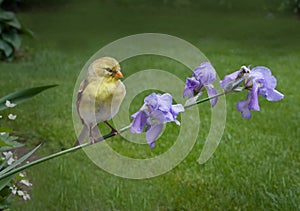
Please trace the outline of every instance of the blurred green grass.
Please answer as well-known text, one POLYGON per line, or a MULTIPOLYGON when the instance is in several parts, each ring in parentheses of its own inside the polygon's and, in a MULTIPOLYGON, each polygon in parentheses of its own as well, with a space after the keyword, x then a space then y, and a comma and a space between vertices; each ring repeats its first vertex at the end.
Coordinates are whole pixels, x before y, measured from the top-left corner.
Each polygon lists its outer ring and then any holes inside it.
MULTIPOLYGON (((274 8, 250 3, 226 3, 215 6, 207 1, 202 4, 183 6, 171 6, 155 3, 131 4, 127 2, 90 1, 88 4, 81 1, 67 1, 61 7, 38 9, 18 14, 22 21, 37 34, 37 40, 24 38, 23 45, 29 52, 29 56, 17 62, 0 64, 0 96, 22 88, 48 84, 60 84, 59 87, 47 91, 10 111, 18 115, 17 120, 13 122, 2 120, 5 124, 14 128, 17 134, 23 138, 29 146, 41 141, 45 142, 41 155, 72 146, 75 139, 72 117, 72 94, 77 77, 86 61, 101 47, 114 40, 136 33, 153 32, 170 34, 188 41, 198 47, 211 61, 220 77, 237 69, 242 65, 264 65, 270 67, 278 81, 278 89, 285 94, 285 99, 277 103, 271 103, 261 98, 261 112, 254 112, 251 120, 242 119, 240 114, 235 108, 235 103, 246 96, 241 94, 227 96, 227 124, 221 143, 211 159, 203 165, 196 163, 210 126, 210 113, 208 104, 200 104, 201 130, 196 144, 186 159, 172 171, 156 178, 143 180, 130 180, 117 177, 105 172, 92 163, 82 151, 59 158, 29 169, 28 173, 34 184, 31 201, 24 203, 16 201, 14 205, 16 210, 252 210, 296 210, 300 208, 300 177, 299 110, 298 79, 300 75, 300 21, 291 16, 277 13, 274 8)), ((132 74, 139 69, 156 68, 172 70, 181 67, 176 64, 160 58, 136 59, 134 63, 121 64, 126 75, 132 74)), ((113 148, 131 156, 153 155, 153 151, 145 145, 137 146, 123 142, 119 137, 114 137, 110 144, 113 148)), ((167 140, 172 140, 178 129, 175 125, 168 125, 167 132, 158 143, 155 153, 161 153, 170 146, 167 140)), ((136 104, 143 99, 141 95, 134 100, 136 104)), ((131 105, 133 110, 141 105, 131 105)), ((188 75, 181 75, 183 81, 188 75)))

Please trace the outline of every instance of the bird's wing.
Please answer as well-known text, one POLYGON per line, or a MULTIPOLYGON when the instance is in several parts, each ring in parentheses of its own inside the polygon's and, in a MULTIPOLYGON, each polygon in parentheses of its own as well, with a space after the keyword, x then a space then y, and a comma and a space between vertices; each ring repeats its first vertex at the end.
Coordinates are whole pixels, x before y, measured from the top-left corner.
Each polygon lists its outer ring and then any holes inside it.
POLYGON ((79 104, 82 98, 83 91, 84 91, 88 84, 88 80, 86 79, 82 81, 79 88, 77 96, 76 106, 78 114, 83 124, 84 124, 83 118, 81 117, 79 109, 79 104))

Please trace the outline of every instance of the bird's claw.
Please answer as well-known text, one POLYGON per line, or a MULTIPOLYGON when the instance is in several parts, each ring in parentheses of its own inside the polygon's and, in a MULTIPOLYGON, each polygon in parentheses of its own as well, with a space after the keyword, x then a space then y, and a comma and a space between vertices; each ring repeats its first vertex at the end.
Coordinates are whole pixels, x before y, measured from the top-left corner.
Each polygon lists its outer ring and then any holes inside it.
POLYGON ((90 137, 89 140, 90 140, 90 144, 94 144, 96 140, 94 137, 90 137))
POLYGON ((115 135, 119 135, 120 133, 120 132, 116 130, 112 130, 111 133, 115 135))

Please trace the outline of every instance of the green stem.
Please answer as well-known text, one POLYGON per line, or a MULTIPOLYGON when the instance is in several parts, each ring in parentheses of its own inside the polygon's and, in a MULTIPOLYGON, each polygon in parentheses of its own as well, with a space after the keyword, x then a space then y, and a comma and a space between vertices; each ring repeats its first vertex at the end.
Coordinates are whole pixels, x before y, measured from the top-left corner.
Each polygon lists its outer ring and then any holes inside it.
MULTIPOLYGON (((2 180, 12 175, 22 171, 25 169, 36 165, 51 159, 64 155, 68 153, 76 151, 80 149, 88 146, 92 144, 90 143, 86 143, 67 149, 50 155, 37 160, 31 162, 19 167, 12 170, 0 176, 0 180, 2 180)), ((131 124, 119 130, 119 133, 110 133, 96 140, 95 143, 98 143, 106 139, 110 138, 126 131, 130 129, 131 125, 131 124)), ((202 99, 192 104, 188 105, 184 107, 186 109, 199 104, 210 100, 223 95, 227 94, 229 92, 222 92, 222 93, 202 99)))
MULTIPOLYGON (((25 169, 36 165, 51 159, 64 155, 71 152, 77 151, 77 150, 88 146, 92 144, 90 143, 86 143, 79 145, 56 153, 55 153, 37 160, 31 162, 19 167, 12 170, 0 176, 0 180, 4 179, 12 175, 22 171, 25 169)), ((114 133, 111 133, 106 135, 95 141, 95 143, 97 143, 104 140, 119 134, 124 132, 130 129, 131 125, 129 125, 125 127, 121 129, 120 129, 118 134, 114 133)))
POLYGON ((196 103, 193 103, 189 105, 184 106, 185 110, 186 109, 199 104, 210 100, 226 94, 230 92, 223 92, 209 97, 208 97, 195 102, 196 103))

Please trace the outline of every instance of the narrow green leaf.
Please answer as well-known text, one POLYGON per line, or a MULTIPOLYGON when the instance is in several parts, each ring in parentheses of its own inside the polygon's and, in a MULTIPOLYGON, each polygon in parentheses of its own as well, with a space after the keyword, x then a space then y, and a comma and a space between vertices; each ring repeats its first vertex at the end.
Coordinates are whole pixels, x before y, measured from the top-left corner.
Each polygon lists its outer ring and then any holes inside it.
POLYGON ((1 152, 10 150, 20 147, 24 146, 24 144, 20 144, 20 142, 18 146, 17 143, 19 142, 14 142, 13 145, 1 146, 1 151, 0 149, 1 152))
POLYGON ((27 28, 23 26, 22 27, 20 31, 20 33, 24 34, 32 38, 36 38, 36 35, 35 37, 34 32, 27 28))
POLYGON ((7 108, 5 105, 6 100, 8 100, 13 103, 15 104, 19 104, 29 99, 43 91, 50 88, 57 86, 58 85, 49 85, 45 86, 35 87, 32 88, 21 90, 15 92, 7 95, 1 98, 0 101, 0 111, 5 109, 7 108))
POLYGON ((10 156, 4 160, 0 167, 0 170, 7 164, 9 160, 12 156, 13 155, 10 156))
POLYGON ((11 176, 1 179, 0 180, 0 190, 2 190, 5 186, 9 184, 10 181, 14 175, 9 175, 11 176))
POLYGON ((66 150, 55 153, 39 159, 29 163, 27 163, 19 167, 12 170, 7 173, 2 175, 0 171, 0 181, 5 178, 15 174, 24 170, 28 168, 44 162, 51 159, 64 155, 68 153, 73 152, 82 148, 82 147, 86 147, 90 145, 90 143, 87 143, 80 145, 70 148, 66 150))
POLYGON ((0 5, 1 5, 4 0, 0 0, 0 5))
POLYGON ((30 157, 41 145, 41 144, 39 145, 28 153, 23 156, 19 159, 17 160, 9 166, 1 171, 0 172, 0 176, 4 174, 19 165, 30 157))
POLYGON ((13 53, 13 49, 12 46, 11 46, 7 43, 4 41, 0 39, 0 50, 2 50, 7 58, 8 57, 13 53))

